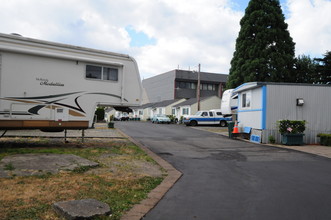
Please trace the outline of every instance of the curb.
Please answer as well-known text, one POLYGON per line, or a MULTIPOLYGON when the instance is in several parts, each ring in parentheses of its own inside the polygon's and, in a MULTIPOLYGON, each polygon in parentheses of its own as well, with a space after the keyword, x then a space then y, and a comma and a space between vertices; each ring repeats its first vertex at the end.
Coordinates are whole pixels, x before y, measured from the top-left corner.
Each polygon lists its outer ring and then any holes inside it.
POLYGON ((150 150, 145 146, 136 140, 129 136, 119 129, 117 127, 117 131, 127 138, 132 142, 143 150, 154 160, 164 169, 166 170, 168 175, 166 177, 159 185, 148 194, 146 199, 142 200, 140 203, 135 205, 127 212, 121 217, 121 220, 139 220, 143 218, 149 211, 157 205, 157 204, 163 197, 181 177, 182 173, 177 170, 169 163, 160 157, 150 150))

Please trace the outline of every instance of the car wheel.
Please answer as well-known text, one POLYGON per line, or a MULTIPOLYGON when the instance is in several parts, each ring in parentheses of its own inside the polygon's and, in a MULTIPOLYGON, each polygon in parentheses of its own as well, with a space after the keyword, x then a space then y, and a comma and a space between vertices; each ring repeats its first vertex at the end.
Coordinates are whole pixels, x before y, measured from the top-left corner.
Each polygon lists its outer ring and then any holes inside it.
POLYGON ((190 124, 190 126, 196 126, 197 125, 197 121, 192 121, 188 124, 190 124))
POLYGON ((227 124, 227 122, 225 121, 220 121, 220 125, 221 127, 225 127, 227 124))

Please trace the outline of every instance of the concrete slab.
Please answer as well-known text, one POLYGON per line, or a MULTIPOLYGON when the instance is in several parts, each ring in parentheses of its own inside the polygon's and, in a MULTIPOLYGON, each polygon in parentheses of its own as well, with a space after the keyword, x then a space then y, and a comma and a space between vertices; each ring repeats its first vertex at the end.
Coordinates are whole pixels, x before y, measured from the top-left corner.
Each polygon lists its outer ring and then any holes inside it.
POLYGON ((69 154, 18 154, 5 157, 0 162, 0 178, 9 177, 14 175, 19 176, 41 175, 49 173, 55 174, 62 170, 73 170, 79 167, 95 167, 99 165, 98 163, 85 159, 75 155, 69 154))
POLYGON ((106 204, 97 200, 93 199, 84 199, 82 200, 76 200, 60 202, 54 203, 52 207, 58 215, 62 216, 66 219, 68 220, 85 219, 91 219, 98 216, 107 216, 111 215, 111 211, 110 207, 106 204))

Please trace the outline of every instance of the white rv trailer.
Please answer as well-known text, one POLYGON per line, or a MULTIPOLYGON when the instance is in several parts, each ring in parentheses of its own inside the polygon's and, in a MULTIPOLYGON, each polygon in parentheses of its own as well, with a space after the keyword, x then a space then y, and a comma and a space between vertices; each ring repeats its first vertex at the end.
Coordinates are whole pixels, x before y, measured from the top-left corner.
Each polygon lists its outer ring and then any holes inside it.
POLYGON ((238 102, 238 96, 235 92, 234 94, 234 89, 229 89, 224 91, 221 102, 221 110, 222 114, 226 116, 233 115, 237 114, 238 102))
POLYGON ((17 129, 40 129, 46 131, 72 129, 85 129, 92 126, 96 106, 107 106, 118 107, 139 106, 141 102, 142 87, 137 64, 133 58, 127 55, 68 45, 27 38, 15 35, 0 34, 0 130, 17 129))

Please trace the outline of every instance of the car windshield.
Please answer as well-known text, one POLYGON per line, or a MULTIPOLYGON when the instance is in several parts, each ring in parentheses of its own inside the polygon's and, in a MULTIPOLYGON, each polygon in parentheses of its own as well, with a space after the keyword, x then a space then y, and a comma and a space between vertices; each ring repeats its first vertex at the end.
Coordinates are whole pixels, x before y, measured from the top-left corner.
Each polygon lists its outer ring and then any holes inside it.
POLYGON ((160 114, 158 115, 156 116, 158 117, 166 117, 166 115, 160 114))
POLYGON ((202 112, 203 111, 199 111, 194 115, 200 116, 202 112))

